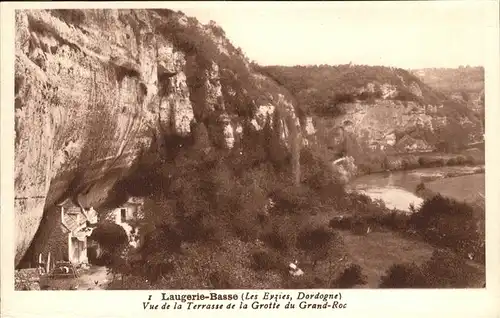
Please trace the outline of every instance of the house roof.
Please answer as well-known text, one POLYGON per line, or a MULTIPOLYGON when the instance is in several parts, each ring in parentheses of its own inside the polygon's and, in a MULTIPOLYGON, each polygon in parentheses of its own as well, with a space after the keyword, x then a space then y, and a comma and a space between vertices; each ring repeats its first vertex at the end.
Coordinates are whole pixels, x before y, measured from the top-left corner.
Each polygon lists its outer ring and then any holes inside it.
POLYGON ((65 213, 64 218, 66 219, 64 219, 66 227, 71 231, 74 231, 84 223, 86 223, 86 219, 83 217, 81 215, 79 221, 78 218, 78 214, 73 214, 65 213))
POLYGON ((429 146, 425 141, 420 139, 416 139, 410 136, 406 135, 398 141, 396 145, 399 147, 415 146, 418 148, 429 148, 429 146))
POLYGON ((92 208, 88 210, 84 211, 78 206, 73 203, 70 199, 67 199, 56 205, 63 208, 61 214, 63 224, 68 230, 72 232, 77 231, 83 227, 87 224, 87 222, 93 223, 97 223, 97 215, 96 211, 92 208))
POLYGON ((408 135, 406 135, 400 139, 397 143, 397 146, 401 147, 408 146, 409 146, 417 142, 417 140, 408 135))
POLYGON ((64 200, 59 202, 60 203, 56 203, 56 206, 62 207, 61 206, 66 208, 67 207, 75 206, 74 202, 72 201, 70 197, 69 197, 65 199, 64 200))

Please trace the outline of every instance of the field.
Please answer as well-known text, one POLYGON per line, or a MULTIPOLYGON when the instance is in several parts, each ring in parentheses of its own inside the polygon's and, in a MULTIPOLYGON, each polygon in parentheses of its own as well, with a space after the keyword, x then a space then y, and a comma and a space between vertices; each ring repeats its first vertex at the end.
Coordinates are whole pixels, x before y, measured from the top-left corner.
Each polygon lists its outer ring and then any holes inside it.
POLYGON ((426 243, 408 239, 391 232, 373 232, 365 236, 355 235, 348 231, 342 231, 342 235, 346 246, 349 259, 362 267, 364 273, 367 277, 367 288, 377 288, 379 284, 381 276, 384 275, 392 264, 405 262, 414 262, 420 265, 430 259, 433 251, 433 247, 426 243))
POLYGON ((480 200, 484 200, 483 198, 485 194, 485 174, 474 174, 472 175, 468 175, 450 178, 445 178, 426 183, 426 187, 432 191, 442 194, 443 196, 452 198, 460 201, 473 202, 480 200))
MULTIPOLYGON (((431 258, 434 248, 430 245, 424 242, 410 239, 392 232, 373 232, 365 236, 355 235, 348 231, 341 231, 345 243, 349 260, 361 266, 363 274, 367 276, 367 283, 363 288, 378 288, 381 276, 385 275, 387 270, 394 264, 409 263, 414 262, 420 266, 431 258)), ((469 282, 471 287, 481 287, 484 283, 484 268, 477 264, 472 262, 467 262, 474 272, 472 280, 469 282)))

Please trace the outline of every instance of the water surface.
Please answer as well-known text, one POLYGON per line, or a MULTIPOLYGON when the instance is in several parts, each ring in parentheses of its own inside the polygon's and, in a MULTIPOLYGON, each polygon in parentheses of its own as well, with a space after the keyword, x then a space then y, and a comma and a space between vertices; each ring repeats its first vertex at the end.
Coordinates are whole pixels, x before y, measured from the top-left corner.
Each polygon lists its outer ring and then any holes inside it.
POLYGON ((430 182, 434 180, 450 180, 451 183, 454 180, 460 180, 460 177, 451 177, 449 176, 473 174, 479 170, 481 166, 471 167, 473 166, 455 166, 451 167, 427 168, 405 171, 401 171, 378 173, 362 176, 351 181, 347 187, 349 191, 357 191, 365 194, 374 199, 382 199, 388 208, 395 208, 399 210, 408 211, 411 203, 417 208, 424 200, 415 194, 415 189, 420 182, 430 182))

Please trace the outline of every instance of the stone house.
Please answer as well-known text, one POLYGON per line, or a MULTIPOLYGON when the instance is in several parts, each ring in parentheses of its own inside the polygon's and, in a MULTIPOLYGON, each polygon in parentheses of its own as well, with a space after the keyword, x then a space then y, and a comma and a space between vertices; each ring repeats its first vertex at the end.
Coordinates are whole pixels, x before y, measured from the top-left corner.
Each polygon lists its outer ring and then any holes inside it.
POLYGON ((143 205, 144 203, 142 198, 130 197, 127 201, 119 206, 104 213, 105 220, 118 224, 126 223, 131 221, 135 221, 143 218, 143 205))
POLYGON ((88 263, 87 248, 87 239, 90 235, 97 222, 97 213, 92 207, 87 209, 74 204, 71 199, 68 199, 56 205, 51 212, 56 216, 57 222, 50 234, 48 242, 44 247, 41 253, 38 258, 44 263, 48 260, 52 265, 59 261, 68 261, 76 265, 88 263))
POLYGON ((403 137, 397 142, 396 147, 397 148, 401 151, 410 152, 427 152, 432 150, 430 146, 425 142, 422 140, 413 138, 408 135, 406 135, 403 137))

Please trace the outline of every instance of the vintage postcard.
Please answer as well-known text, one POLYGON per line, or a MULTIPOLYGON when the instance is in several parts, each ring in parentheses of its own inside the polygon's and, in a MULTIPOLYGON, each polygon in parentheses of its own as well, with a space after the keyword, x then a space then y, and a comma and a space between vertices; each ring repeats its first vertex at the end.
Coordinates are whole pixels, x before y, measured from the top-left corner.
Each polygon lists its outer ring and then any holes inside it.
POLYGON ((499 153, 499 3, 495 1, 321 2, 167 2, 2 3, 2 71, 1 306, 1 317, 112 317, 218 315, 279 315, 414 316, 500 317, 499 263, 499 153))

